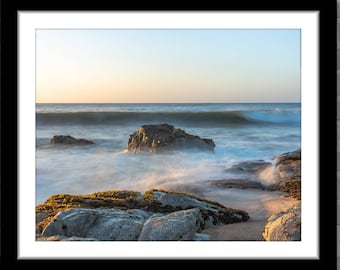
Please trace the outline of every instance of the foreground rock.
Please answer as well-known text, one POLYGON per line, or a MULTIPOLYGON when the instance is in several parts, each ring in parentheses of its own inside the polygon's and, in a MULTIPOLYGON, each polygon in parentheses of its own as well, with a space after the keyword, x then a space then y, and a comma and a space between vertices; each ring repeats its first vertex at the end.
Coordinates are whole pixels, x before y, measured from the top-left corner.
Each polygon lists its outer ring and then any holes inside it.
POLYGON ((191 135, 187 133, 181 129, 168 124, 161 124, 159 125, 145 125, 140 127, 137 132, 131 134, 128 143, 128 151, 133 152, 138 152, 142 151, 149 152, 158 152, 166 150, 182 150, 189 149, 210 151, 214 151, 215 144, 212 139, 205 139, 198 136, 191 135))
POLYGON ((199 230, 200 210, 196 208, 186 210, 176 211, 167 215, 160 216, 156 214, 147 220, 144 225, 138 240, 175 240, 193 240, 197 230, 199 230))
POLYGON ((220 224, 227 224, 247 221, 249 217, 247 213, 241 210, 228 208, 216 202, 203 199, 188 194, 157 190, 149 190, 143 194, 132 191, 113 191, 99 192, 87 195, 75 195, 61 194, 52 196, 43 204, 36 207, 37 240, 72 241, 93 240, 93 239, 105 241, 122 240, 208 240, 207 236, 199 233, 204 229, 210 226, 220 224))
POLYGON ((291 208, 285 212, 273 215, 269 218, 267 223, 264 229, 263 235, 263 239, 267 241, 301 241, 301 204, 297 203, 293 208, 291 208))
POLYGON ((95 144, 91 141, 86 139, 80 138, 78 139, 68 135, 67 136, 61 135, 57 135, 53 137, 50 142, 52 144, 67 144, 78 145, 95 144))
POLYGON ((92 238, 102 240, 136 240, 138 237, 145 221, 143 216, 117 209, 88 209, 75 208, 59 212, 54 218, 55 220, 48 224, 42 233, 42 236, 47 237, 58 235, 69 237, 92 238))
POLYGON ((277 174, 278 182, 266 188, 269 190, 277 190, 288 193, 288 196, 299 200, 296 206, 283 213, 279 213, 270 217, 264 229, 263 236, 264 240, 271 241, 301 241, 301 163, 301 149, 296 150, 296 151, 285 153, 275 158, 275 169, 277 174))

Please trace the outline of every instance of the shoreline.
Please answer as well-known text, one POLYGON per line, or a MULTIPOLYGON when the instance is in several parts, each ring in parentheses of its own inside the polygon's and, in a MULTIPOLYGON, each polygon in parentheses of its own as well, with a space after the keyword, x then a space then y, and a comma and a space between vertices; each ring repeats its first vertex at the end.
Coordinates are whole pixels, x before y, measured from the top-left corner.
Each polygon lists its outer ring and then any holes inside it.
MULTIPOLYGON (((75 230, 64 230, 69 226, 73 227, 73 223, 66 225, 59 218, 71 211, 77 211, 76 216, 83 215, 87 211, 92 213, 96 208, 103 216, 102 209, 116 209, 121 216, 122 210, 136 214, 135 218, 144 220, 138 226, 139 233, 144 230, 146 224, 159 219, 169 225, 170 234, 176 234, 170 240, 251 241, 290 240, 298 241, 301 233, 301 208, 295 208, 293 217, 290 211, 300 202, 301 194, 301 177, 300 173, 301 155, 300 149, 293 152, 285 153, 275 158, 275 171, 277 179, 274 183, 266 187, 253 185, 253 181, 245 181, 243 186, 233 178, 231 182, 226 179, 221 181, 222 185, 217 189, 208 181, 190 185, 177 186, 166 190, 162 189, 152 189, 146 192, 119 190, 105 191, 84 195, 60 194, 53 195, 44 203, 36 206, 36 240, 62 240, 69 236, 74 240, 81 241, 98 232, 86 233, 80 233, 75 230), (190 232, 178 235, 177 230, 181 231, 184 223, 187 228, 187 218, 191 220, 190 232), (292 225, 272 221, 281 220, 293 219, 294 227, 289 227, 287 232, 286 226, 292 225), (47 227, 55 228, 47 235, 56 237, 49 238, 44 236, 47 227), (174 219, 179 219, 174 228, 172 223, 174 219), (286 215, 285 219, 281 218, 286 215), (165 198, 169 199, 161 201, 165 198)), ((253 178, 267 168, 268 164, 257 161, 241 163, 236 167, 241 173, 253 178)), ((161 231, 159 236, 150 236, 140 238, 139 234, 134 238, 122 240, 169 240, 169 231, 165 234, 161 231)), ((82 223, 82 227, 89 222, 86 218, 82 223)), ((157 227, 152 227, 151 231, 158 230, 157 227)), ((110 222, 118 217, 112 217, 110 222)), ((111 240, 118 240, 112 236, 111 240)), ((126 220, 131 223, 130 217, 126 220)), ((93 226, 93 220, 89 226, 93 226)), ((119 217, 118 223, 122 221, 119 217)))

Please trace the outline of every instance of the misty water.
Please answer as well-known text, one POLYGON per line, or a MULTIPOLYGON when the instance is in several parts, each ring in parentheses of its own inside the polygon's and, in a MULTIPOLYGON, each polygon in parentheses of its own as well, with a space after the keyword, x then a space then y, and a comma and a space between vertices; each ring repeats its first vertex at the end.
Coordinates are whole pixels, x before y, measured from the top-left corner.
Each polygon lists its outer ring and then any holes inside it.
MULTIPOLYGON (((152 188, 167 188, 186 191, 203 189, 206 197, 219 197, 220 188, 205 185, 207 180, 217 180, 235 177, 227 169, 240 162, 251 160, 262 160, 273 162, 273 157, 300 147, 301 140, 300 135, 301 109, 299 103, 259 104, 254 104, 37 104, 36 131, 36 204, 42 203, 51 195, 59 193, 84 194, 111 189, 126 189, 142 191, 152 188), (126 151, 129 136, 136 131, 141 125, 169 123, 191 134, 213 139, 216 145, 214 153, 183 151, 172 153, 155 154, 149 153, 130 153, 126 151), (84 138, 92 140, 95 144, 83 146, 55 145, 49 144, 53 135, 70 135, 76 138, 84 138)), ((244 200, 247 196, 247 191, 227 190, 230 201, 244 200)), ((272 181, 270 169, 258 179, 265 184, 272 181)))

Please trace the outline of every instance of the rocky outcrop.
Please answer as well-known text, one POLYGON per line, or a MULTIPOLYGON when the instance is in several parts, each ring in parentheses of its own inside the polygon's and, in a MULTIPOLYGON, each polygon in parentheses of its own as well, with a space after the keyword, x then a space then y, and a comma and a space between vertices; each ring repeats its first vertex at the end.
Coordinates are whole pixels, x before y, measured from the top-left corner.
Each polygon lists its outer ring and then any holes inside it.
POLYGON ((86 139, 80 138, 78 139, 68 135, 67 136, 61 135, 56 135, 51 139, 50 143, 53 144, 63 144, 80 145, 93 144, 95 143, 91 141, 86 139))
POLYGON ((289 197, 295 198, 299 200, 301 199, 301 149, 291 152, 285 153, 279 156, 275 157, 275 168, 277 176, 277 180, 275 184, 267 187, 268 190, 277 190, 288 193, 289 197))
POLYGON ((294 207, 289 209, 285 212, 273 215, 269 218, 267 223, 264 229, 263 235, 263 239, 267 241, 301 241, 301 205, 299 201, 294 207))
POLYGON ((278 156, 274 159, 276 163, 276 169, 281 179, 292 177, 299 177, 301 174, 301 149, 291 152, 285 153, 279 156, 278 156))
POLYGON ((161 190, 149 190, 143 194, 132 191, 113 191, 99 192, 87 195, 78 195, 60 194, 52 196, 43 204, 36 207, 37 240, 72 241, 91 240, 151 240, 207 240, 208 236, 200 234, 201 230, 210 226, 220 224, 228 224, 246 221, 250 218, 247 213, 241 210, 228 208, 218 203, 196 197, 192 195, 161 190))
POLYGON ((263 235, 263 239, 269 241, 301 241, 301 163, 301 149, 297 150, 292 152, 288 152, 276 157, 275 160, 275 169, 277 174, 278 182, 266 188, 269 190, 278 190, 287 193, 291 197, 300 201, 292 208, 283 213, 276 214, 270 217, 264 229, 263 235))
POLYGON ((135 133, 131 134, 128 143, 127 149, 131 152, 138 152, 142 151, 147 152, 158 152, 172 150, 200 150, 214 151, 215 144, 212 139, 205 139, 198 136, 191 135, 187 133, 181 129, 168 124, 160 124, 158 125, 144 125, 139 128, 135 133))
POLYGON ((287 196, 300 200, 301 198, 301 149, 294 151, 285 153, 274 158, 273 163, 262 160, 246 161, 236 164, 225 171, 233 173, 234 177, 235 178, 210 181, 209 182, 213 185, 221 187, 234 188, 242 188, 240 189, 250 188, 265 189, 269 191, 281 191, 287 193, 287 196), (263 172, 267 173, 271 179, 271 185, 267 180, 263 179, 263 172))

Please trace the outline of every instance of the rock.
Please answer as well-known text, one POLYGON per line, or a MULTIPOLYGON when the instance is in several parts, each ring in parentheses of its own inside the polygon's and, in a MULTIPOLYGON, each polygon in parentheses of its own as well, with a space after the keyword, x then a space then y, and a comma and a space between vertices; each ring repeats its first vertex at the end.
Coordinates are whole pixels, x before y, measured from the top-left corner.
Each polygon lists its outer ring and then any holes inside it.
POLYGON ((273 191, 277 190, 288 193, 288 196, 296 199, 301 200, 301 178, 299 177, 287 177, 289 178, 281 179, 280 182, 274 184, 267 187, 266 186, 266 190, 273 191))
POLYGON ((264 229, 263 235, 263 239, 267 241, 301 241, 301 206, 299 202, 298 204, 293 207, 287 210, 287 212, 277 214, 273 215, 269 218, 267 223, 264 229))
POLYGON ((194 236, 193 240, 196 241, 208 241, 210 240, 210 236, 208 234, 202 233, 196 233, 194 236))
POLYGON ((218 212, 221 207, 217 204, 210 203, 206 201, 200 199, 193 196, 192 197, 185 194, 181 194, 181 193, 158 190, 153 190, 148 194, 149 198, 160 204, 160 207, 170 207, 174 209, 179 209, 196 208, 200 209, 214 212, 218 212))
POLYGON ((280 178, 285 178, 297 176, 300 176, 301 172, 301 151, 299 148, 298 150, 291 152, 285 153, 279 156, 275 157, 275 162, 276 162, 275 166, 280 178))
POLYGON ((274 157, 274 164, 261 160, 245 161, 234 165, 225 171, 233 173, 235 178, 210 181, 210 184, 221 187, 246 189, 247 188, 254 188, 271 191, 281 191, 287 193, 287 196, 301 200, 301 149, 297 149, 296 151, 288 152, 278 156, 274 157))
POLYGON ((286 162, 287 160, 289 164, 292 160, 301 160, 301 150, 300 148, 294 151, 285 153, 280 155, 276 157, 275 158, 276 164, 282 164, 286 162))
POLYGON ((301 200, 301 149, 291 152, 285 153, 279 156, 275 157, 275 163, 276 161, 275 167, 276 173, 278 178, 276 183, 267 187, 268 190, 279 190, 284 192, 288 192, 289 196, 301 200))
POLYGON ((128 145, 127 149, 131 152, 138 152, 142 151, 149 152, 160 152, 166 150, 189 150, 187 149, 214 151, 215 144, 212 139, 203 139, 198 136, 187 134, 184 130, 180 129, 168 124, 160 124, 158 125, 145 125, 140 127, 137 132, 131 134, 128 141, 128 145))
POLYGON ((234 165, 229 169, 227 170, 236 171, 255 172, 259 172, 273 165, 272 164, 272 163, 264 161, 265 160, 255 160, 253 161, 245 161, 234 165))
POLYGON ((166 211, 187 209, 194 208, 198 208, 201 213, 200 228, 204 229, 212 225, 221 224, 228 224, 246 221, 249 219, 249 215, 244 211, 236 209, 228 208, 216 202, 211 201, 207 200, 188 194, 159 190, 153 190, 146 192, 144 196, 146 200, 150 202, 148 207, 149 211, 153 211, 154 208, 159 212, 166 211))
POLYGON ((153 216, 148 219, 145 224, 139 237, 139 240, 144 241, 150 241, 163 240, 168 241, 189 240, 193 240, 195 235, 200 218, 200 210, 196 208, 191 209, 178 211, 162 216, 153 216))
POLYGON ((144 200, 142 194, 138 192, 126 190, 121 190, 117 191, 113 190, 109 190, 104 192, 96 192, 91 194, 83 195, 58 194, 50 196, 43 204, 36 206, 36 216, 45 217, 44 219, 36 219, 36 227, 40 229, 37 231, 43 231, 46 226, 59 212, 73 208, 89 208, 93 209, 98 208, 106 208, 110 209, 112 208, 129 210, 127 209, 136 209, 145 207, 144 200))
POLYGON ((83 138, 77 139, 71 136, 57 135, 53 137, 50 142, 52 144, 65 144, 80 145, 93 144, 95 143, 89 140, 83 138))
POLYGON ((265 188, 265 186, 260 183, 261 182, 256 181, 241 179, 223 179, 219 180, 213 180, 209 181, 210 185, 226 188, 230 188, 249 189, 259 189, 264 190, 265 188))
POLYGON ((85 238, 73 236, 71 237, 66 237, 61 235, 57 235, 55 236, 45 237, 41 237, 37 238, 37 241, 98 241, 98 239, 92 238, 85 238))
POLYGON ((38 236, 37 241, 61 241, 65 239, 66 239, 66 237, 61 235, 54 235, 56 236, 43 237, 39 237, 38 236))
MULTIPOLYGON (((275 169, 277 177, 277 182, 265 188, 268 190, 277 190, 288 193, 288 196, 301 201, 301 149, 292 152, 288 152, 275 157, 275 169)), ((299 201, 294 207, 283 213, 278 213, 271 216, 268 220, 268 222, 264 228, 263 235, 263 239, 267 241, 301 241, 301 202, 299 201)))
POLYGON ((88 209, 75 208, 60 212, 55 216, 54 220, 47 225, 42 233, 43 238, 55 235, 60 235, 68 237, 93 238, 99 240, 137 240, 145 221, 144 217, 121 210, 117 209, 88 209))
MULTIPOLYGON (((149 220, 149 225, 145 229, 143 239, 154 239, 152 232, 147 232, 147 228, 159 221, 167 225, 168 227, 161 226, 163 231, 158 231, 157 235, 165 234, 159 238, 169 237, 195 240, 194 234, 198 233, 203 229, 215 224, 228 224, 246 221, 250 218, 246 212, 236 209, 228 208, 218 203, 186 194, 154 189, 143 193, 125 190, 119 191, 112 190, 84 195, 59 194, 51 196, 46 202, 36 207, 36 215, 42 218, 36 219, 36 240, 48 240, 57 235, 63 241, 71 237, 75 241, 81 241, 81 239, 114 240, 134 240, 138 239, 145 222, 149 220), (178 230, 171 235, 165 232, 171 227, 178 230), (195 215, 195 229, 192 234, 192 221, 195 215)), ((156 232, 157 228, 151 229, 156 232)))
POLYGON ((48 214, 43 212, 39 212, 37 213, 36 214, 36 223, 39 223, 48 217, 48 214))
POLYGON ((98 239, 92 238, 86 238, 76 237, 75 236, 71 237, 62 239, 62 241, 98 241, 98 239))

